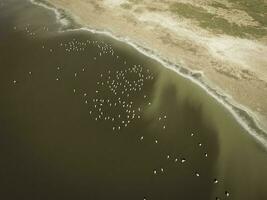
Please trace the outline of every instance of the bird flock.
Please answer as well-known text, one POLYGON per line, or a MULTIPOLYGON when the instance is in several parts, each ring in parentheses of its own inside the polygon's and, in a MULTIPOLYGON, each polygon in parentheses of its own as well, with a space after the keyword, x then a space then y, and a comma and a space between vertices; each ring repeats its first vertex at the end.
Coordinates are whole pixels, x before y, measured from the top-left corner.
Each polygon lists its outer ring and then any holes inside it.
MULTIPOLYGON (((98 80, 96 83, 95 97, 91 99, 90 114, 96 121, 103 120, 107 120, 112 122, 112 131, 119 131, 124 128, 128 127, 130 124, 136 120, 141 120, 144 107, 139 105, 135 102, 136 96, 137 96, 143 93, 144 87, 147 81, 154 79, 152 74, 148 71, 146 71, 147 75, 144 74, 141 65, 135 65, 125 69, 113 71, 109 70, 105 73, 101 73, 98 80)), ((147 97, 147 95, 143 95, 144 101, 147 97)), ((148 101, 147 106, 149 106, 152 104, 148 101)))
MULTIPOLYGON (((76 53, 87 53, 87 48, 95 48, 95 55, 87 55, 95 61, 107 55, 113 57, 113 59, 119 63, 120 68, 113 68, 110 65, 106 70, 94 75, 98 78, 95 83, 95 90, 93 94, 83 91, 79 88, 73 88, 72 91, 74 95, 78 95, 87 107, 89 117, 96 123, 108 122, 106 124, 109 128, 111 133, 114 132, 117 136, 121 131, 126 131, 130 126, 134 126, 135 123, 144 119, 144 112, 148 109, 153 106, 152 98, 147 92, 146 87, 153 84, 156 78, 155 74, 147 67, 140 64, 128 64, 126 59, 120 57, 112 46, 102 41, 88 39, 83 41, 76 38, 73 38, 67 41, 58 43, 58 47, 62 49, 66 52, 66 55, 76 53)), ((154 116, 160 131, 168 132, 168 128, 167 124, 168 118, 167 114, 162 112, 159 116, 154 116)), ((171 157, 170 155, 166 155, 166 159, 174 162, 183 164, 187 163, 187 159, 184 157, 171 157)), ((167 172, 164 166, 156 169, 152 169, 152 174, 156 176, 167 172)), ((30 24, 25 27, 26 34, 31 37, 37 36, 30 28, 30 24)), ((42 49, 54 54, 56 53, 56 49, 43 44, 42 49)), ((147 136, 143 135, 136 139, 140 142, 143 142, 147 136)), ((200 177, 201 173, 195 170, 192 174, 196 177, 200 177)), ((59 74, 62 71, 63 67, 57 65, 56 68, 59 74)), ((73 74, 73 78, 79 79, 79 74, 78 71, 73 74)), ((156 146, 160 141, 160 137, 152 141, 156 146)), ((198 148, 205 148, 201 142, 197 143, 198 148)), ((215 178, 212 180, 214 184, 218 184, 219 180, 215 178)), ((230 194, 229 191, 225 191, 225 196, 229 198, 230 194)), ((18 84, 17 80, 12 80, 13 86, 18 84)), ((59 81, 61 80, 58 74, 55 81, 59 81)), ((204 158, 208 158, 208 153, 205 151, 204 158)), ((43 27, 43 31, 48 31, 48 27, 43 27)), ((82 72, 86 72, 86 67, 82 67, 82 72)), ((196 133, 190 133, 189 136, 194 137, 196 133)), ((220 200, 220 198, 216 196, 215 200, 220 200)), ((32 72, 31 71, 27 73, 31 76, 32 72)), ((17 30, 16 26, 13 30, 17 30)), ((144 200, 148 199, 144 196, 144 200)))

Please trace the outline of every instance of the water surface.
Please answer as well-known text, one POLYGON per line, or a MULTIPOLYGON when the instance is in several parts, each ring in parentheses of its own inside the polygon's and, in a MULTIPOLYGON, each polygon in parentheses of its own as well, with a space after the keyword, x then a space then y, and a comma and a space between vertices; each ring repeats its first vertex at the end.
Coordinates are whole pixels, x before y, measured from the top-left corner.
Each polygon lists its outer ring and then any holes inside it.
POLYGON ((24 1, 11 0, 7 1, 1 0, 0 9, 0 111, 0 153, 1 157, 0 170, 0 195, 2 199, 145 199, 161 200, 184 199, 223 199, 262 200, 267 199, 267 156, 264 150, 235 120, 226 109, 195 84, 168 70, 155 61, 139 53, 125 44, 102 35, 92 34, 85 31, 72 31, 58 32, 60 26, 52 12, 24 1))

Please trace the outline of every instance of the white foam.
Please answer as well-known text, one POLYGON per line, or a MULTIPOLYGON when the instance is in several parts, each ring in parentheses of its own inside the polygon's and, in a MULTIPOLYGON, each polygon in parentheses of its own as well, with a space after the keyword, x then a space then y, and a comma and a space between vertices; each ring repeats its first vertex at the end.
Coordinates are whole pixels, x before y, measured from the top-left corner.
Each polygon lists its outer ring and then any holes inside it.
POLYGON ((46 9, 53 11, 55 14, 55 15, 57 22, 58 22, 64 27, 68 26, 69 25, 69 21, 63 17, 61 13, 59 12, 57 8, 51 7, 43 3, 39 2, 38 2, 35 0, 29 0, 32 4, 43 7, 46 9))

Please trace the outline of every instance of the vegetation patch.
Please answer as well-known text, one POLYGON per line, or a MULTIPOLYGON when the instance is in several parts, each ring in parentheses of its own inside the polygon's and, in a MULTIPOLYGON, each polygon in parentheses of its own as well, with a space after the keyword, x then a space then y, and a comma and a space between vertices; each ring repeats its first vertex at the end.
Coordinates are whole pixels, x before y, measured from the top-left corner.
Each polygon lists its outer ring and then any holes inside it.
POLYGON ((263 26, 266 28, 267 26, 267 4, 265 0, 227 0, 233 4, 234 8, 242 10, 248 13, 252 18, 258 22, 263 26))
POLYGON ((120 5, 122 8, 127 9, 131 9, 132 7, 133 6, 129 3, 124 3, 120 5))
POLYGON ((210 13, 203 8, 202 7, 194 6, 190 4, 180 3, 175 3, 171 5, 170 4, 170 8, 171 12, 183 17, 195 20, 197 23, 198 21, 199 26, 206 29, 209 29, 217 33, 223 33, 234 36, 244 37, 248 37, 252 36, 257 37, 261 37, 267 34, 267 30, 262 27, 263 26, 258 27, 252 26, 240 26, 214 14, 210 13))
POLYGON ((210 5, 215 8, 217 8, 228 9, 228 8, 225 4, 218 2, 215 1, 210 4, 210 5))

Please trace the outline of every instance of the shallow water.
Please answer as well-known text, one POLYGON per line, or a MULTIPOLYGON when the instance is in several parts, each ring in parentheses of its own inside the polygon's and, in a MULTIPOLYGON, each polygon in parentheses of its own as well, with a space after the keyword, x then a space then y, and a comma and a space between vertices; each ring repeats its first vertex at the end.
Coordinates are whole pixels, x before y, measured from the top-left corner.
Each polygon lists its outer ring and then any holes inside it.
POLYGON ((224 108, 195 84, 166 69, 156 62, 142 55, 127 45, 104 36, 81 31, 58 32, 59 27, 52 12, 24 1, 11 0, 7 1, 1 0, 0 9, 0 111, 0 154, 1 158, 0 169, 0 195, 2 199, 140 199, 167 200, 178 199, 256 199, 267 199, 267 153, 234 119, 224 108))

